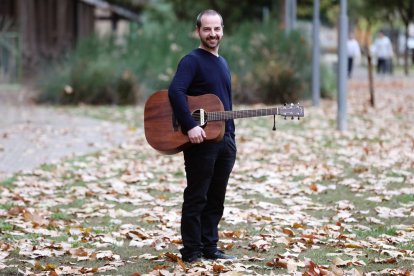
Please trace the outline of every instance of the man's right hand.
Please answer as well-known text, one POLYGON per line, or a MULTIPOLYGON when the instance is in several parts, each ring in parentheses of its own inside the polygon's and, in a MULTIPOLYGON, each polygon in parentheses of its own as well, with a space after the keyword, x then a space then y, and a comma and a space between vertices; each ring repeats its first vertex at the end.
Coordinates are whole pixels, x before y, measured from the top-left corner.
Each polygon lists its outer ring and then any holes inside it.
POLYGON ((206 133, 205 133, 204 129, 199 126, 196 126, 188 131, 187 134, 191 143, 202 143, 206 137, 206 133))

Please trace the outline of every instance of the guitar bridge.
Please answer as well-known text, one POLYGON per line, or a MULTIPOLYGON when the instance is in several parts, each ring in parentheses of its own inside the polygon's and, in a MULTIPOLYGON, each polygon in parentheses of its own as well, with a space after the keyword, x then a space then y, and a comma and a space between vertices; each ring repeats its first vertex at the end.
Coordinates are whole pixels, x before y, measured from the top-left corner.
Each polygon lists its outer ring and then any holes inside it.
POLYGON ((202 127, 205 123, 205 113, 203 109, 200 109, 200 124, 202 127))

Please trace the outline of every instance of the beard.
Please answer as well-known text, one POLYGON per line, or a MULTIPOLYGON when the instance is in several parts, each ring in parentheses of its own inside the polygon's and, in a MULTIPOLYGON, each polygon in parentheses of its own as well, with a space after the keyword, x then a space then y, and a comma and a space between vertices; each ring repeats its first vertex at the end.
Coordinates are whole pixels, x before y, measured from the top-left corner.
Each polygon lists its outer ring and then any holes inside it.
POLYGON ((220 43, 221 39, 219 36, 214 36, 216 37, 212 37, 202 38, 201 41, 202 45, 207 48, 210 49, 214 49, 218 47, 220 43))

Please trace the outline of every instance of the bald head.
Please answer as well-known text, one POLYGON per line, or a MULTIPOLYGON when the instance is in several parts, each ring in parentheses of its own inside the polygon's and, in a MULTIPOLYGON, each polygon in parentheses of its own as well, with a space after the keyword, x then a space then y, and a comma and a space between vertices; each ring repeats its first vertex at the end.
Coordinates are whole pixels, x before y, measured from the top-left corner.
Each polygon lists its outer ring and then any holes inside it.
POLYGON ((205 10, 199 13, 196 20, 196 24, 197 28, 200 28, 202 24, 201 20, 204 15, 218 15, 220 17, 221 21, 221 25, 222 27, 224 26, 222 17, 217 11, 210 9, 206 10, 205 10))

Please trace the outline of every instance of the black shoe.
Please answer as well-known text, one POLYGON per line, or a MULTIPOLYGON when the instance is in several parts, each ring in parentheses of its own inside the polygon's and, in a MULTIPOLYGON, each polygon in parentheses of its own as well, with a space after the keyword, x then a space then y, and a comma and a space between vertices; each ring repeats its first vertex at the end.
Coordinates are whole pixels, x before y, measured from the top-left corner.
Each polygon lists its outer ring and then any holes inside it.
POLYGON ((223 251, 219 250, 213 253, 204 253, 203 256, 204 258, 214 260, 220 259, 233 260, 237 259, 237 257, 230 255, 224 253, 223 251))
POLYGON ((200 252, 200 254, 196 254, 188 257, 182 257, 182 259, 184 262, 191 263, 201 262, 202 261, 201 254, 200 252))

